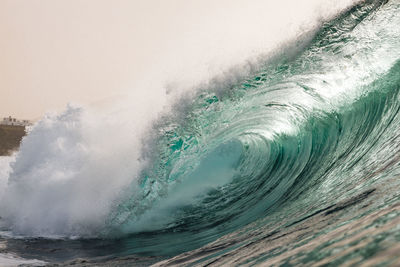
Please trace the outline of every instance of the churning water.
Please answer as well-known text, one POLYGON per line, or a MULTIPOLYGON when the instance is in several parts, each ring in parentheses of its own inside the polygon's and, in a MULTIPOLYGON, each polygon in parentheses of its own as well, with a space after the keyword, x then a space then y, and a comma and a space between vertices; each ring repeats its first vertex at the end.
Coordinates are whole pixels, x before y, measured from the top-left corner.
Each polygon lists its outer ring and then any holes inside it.
POLYGON ((53 262, 60 262, 82 257, 97 264, 104 262, 111 265, 155 264, 160 265, 290 265, 393 264, 400 260, 400 29, 400 1, 365 0, 345 11, 310 35, 305 35, 230 82, 219 82, 203 88, 175 103, 174 107, 149 125, 144 122, 140 132, 126 132, 118 122, 95 121, 82 108, 71 106, 62 114, 47 117, 35 125, 14 157, 1 159, 1 200, 0 208, 2 239, 7 250, 23 257, 53 262))

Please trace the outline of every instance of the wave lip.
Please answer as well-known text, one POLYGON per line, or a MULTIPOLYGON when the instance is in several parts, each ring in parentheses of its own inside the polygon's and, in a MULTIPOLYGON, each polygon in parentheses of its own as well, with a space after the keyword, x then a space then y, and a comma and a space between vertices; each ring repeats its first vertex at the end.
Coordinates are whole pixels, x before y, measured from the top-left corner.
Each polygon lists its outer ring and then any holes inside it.
MULTIPOLYGON (((151 148, 143 154, 129 151, 117 154, 117 159, 129 164, 131 159, 134 165, 116 174, 98 166, 97 155, 93 159, 91 153, 97 149, 81 126, 86 119, 81 109, 72 107, 62 115, 40 122, 24 141, 10 177, 10 184, 2 207, 13 230, 24 234, 42 236, 56 235, 65 236, 93 237, 93 233, 100 233, 101 237, 116 238, 123 249, 122 254, 173 255, 197 248, 216 240, 226 242, 217 252, 223 254, 251 243, 260 234, 268 238, 288 229, 299 231, 297 224, 311 228, 308 219, 315 218, 317 224, 322 225, 325 217, 332 222, 333 228, 362 216, 355 208, 346 220, 334 217, 343 210, 356 206, 363 212, 369 212, 356 201, 347 201, 360 192, 372 192, 358 202, 379 194, 379 188, 390 175, 399 171, 395 160, 400 149, 397 143, 399 100, 400 29, 391 25, 400 25, 400 5, 393 1, 364 1, 323 26, 309 45, 292 58, 284 57, 264 65, 252 76, 235 84, 228 90, 201 90, 192 98, 190 104, 182 113, 163 116, 154 126, 144 144, 151 148), (45 133, 50 141, 41 156, 30 161, 31 156, 39 143, 34 142, 45 133), (9 210, 22 199, 31 200, 20 210, 9 210), (117 184, 109 185, 109 177, 122 177, 117 184), (93 175, 99 177, 101 185, 91 185, 93 175), (66 166, 57 166, 59 157, 66 166), (70 198, 80 192, 76 201, 70 198), (100 191, 101 199, 95 199, 100 191), (56 172, 65 167, 65 172, 56 172), (49 206, 50 212, 42 209, 49 206)), ((311 240, 315 238, 312 234, 304 233, 311 240)), ((380 207, 371 204, 371 209, 380 207)))
MULTIPOLYGON (((204 197, 205 209, 200 202, 198 207, 184 216, 193 217, 201 221, 202 215, 211 224, 225 218, 237 227, 249 222, 244 217, 255 219, 266 214, 259 212, 267 210, 290 190, 291 186, 308 175, 311 180, 315 174, 309 164, 326 158, 320 154, 314 155, 316 147, 329 153, 339 153, 335 143, 341 143, 344 127, 341 116, 342 110, 352 106, 356 100, 377 89, 370 85, 391 69, 399 57, 398 31, 387 25, 399 20, 396 4, 379 1, 368 1, 353 8, 331 22, 324 25, 309 47, 292 60, 283 58, 280 62, 263 67, 254 77, 235 85, 232 90, 223 95, 210 92, 201 92, 194 101, 183 125, 167 119, 157 131, 162 132, 158 142, 160 157, 155 159, 152 166, 143 173, 142 186, 144 194, 143 198, 130 199, 121 205, 115 216, 117 218, 122 214, 125 219, 119 221, 125 225, 133 225, 144 214, 169 197, 176 183, 184 184, 192 178, 192 170, 196 169, 201 159, 206 158, 208 153, 220 145, 233 140, 239 141, 244 148, 231 183, 222 186, 219 193, 212 192, 228 203, 225 210, 217 203, 206 202, 213 197, 204 197), (201 212, 202 209, 219 215, 212 219, 201 212), (242 223, 234 223, 235 216, 242 223), (320 125, 321 129, 315 129, 316 125, 320 125), (238 204, 242 201, 249 205, 238 204), (233 196, 240 196, 240 201, 233 196), (146 208, 140 209, 141 204, 146 208)), ((184 221, 184 225, 190 224, 182 218, 175 219, 184 221)), ((334 160, 337 155, 333 154, 330 160, 334 160)), ((123 231, 130 231, 128 226, 123 231)))

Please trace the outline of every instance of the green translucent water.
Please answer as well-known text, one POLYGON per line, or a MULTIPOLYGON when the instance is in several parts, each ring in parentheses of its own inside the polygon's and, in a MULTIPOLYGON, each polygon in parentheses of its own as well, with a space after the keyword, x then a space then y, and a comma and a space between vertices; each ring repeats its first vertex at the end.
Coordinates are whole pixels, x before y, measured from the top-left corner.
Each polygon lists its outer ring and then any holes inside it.
MULTIPOLYGON (((364 1, 323 26, 306 48, 292 47, 278 56, 278 60, 265 62, 255 73, 232 86, 201 90, 195 97, 177 102, 177 109, 159 120, 148 139, 148 152, 145 156, 149 163, 141 173, 139 187, 135 183, 110 215, 100 240, 59 241, 51 246, 80 253, 82 257, 139 255, 146 263, 171 264, 194 265, 281 265, 292 266, 318 264, 335 266, 346 263, 394 264, 400 257, 400 217, 399 192, 400 118, 399 114, 400 64, 400 1, 364 1)), ((65 259, 71 258, 61 251, 59 256, 31 252, 35 257, 65 259)), ((32 251, 49 241, 34 240, 30 243, 32 251)), ((108 263, 118 265, 118 259, 108 263)), ((14 241, 17 247, 23 241, 14 241)))

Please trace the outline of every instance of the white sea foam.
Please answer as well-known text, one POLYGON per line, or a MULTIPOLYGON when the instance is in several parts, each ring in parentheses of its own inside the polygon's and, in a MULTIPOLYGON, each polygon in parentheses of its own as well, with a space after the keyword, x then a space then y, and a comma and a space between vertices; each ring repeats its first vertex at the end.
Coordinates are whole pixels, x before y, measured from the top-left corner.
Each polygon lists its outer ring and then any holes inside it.
MULTIPOLYGON (((90 235, 101 230, 114 201, 121 193, 121 189, 125 187, 133 180, 141 162, 140 157, 140 129, 144 129, 143 121, 137 120, 135 125, 126 123, 122 120, 114 120, 114 116, 107 116, 93 115, 79 107, 69 106, 66 111, 58 115, 49 115, 35 125, 22 144, 19 152, 16 156, 16 162, 12 164, 13 171, 9 176, 7 190, 2 194, 1 211, 2 216, 11 229, 16 233, 35 236, 45 236, 50 237, 78 235, 90 235)), ((2 176, 3 185, 8 170, 2 176)))
POLYGON ((0 266, 5 267, 12 267, 24 265, 31 266, 44 266, 46 263, 43 261, 32 259, 33 260, 25 259, 21 258, 16 255, 9 253, 0 253, 0 266))
POLYGON ((11 170, 11 166, 10 166, 13 161, 15 161, 15 156, 1 156, 0 159, 0 195, 1 197, 4 193, 5 188, 6 190, 9 175, 10 175, 11 170))

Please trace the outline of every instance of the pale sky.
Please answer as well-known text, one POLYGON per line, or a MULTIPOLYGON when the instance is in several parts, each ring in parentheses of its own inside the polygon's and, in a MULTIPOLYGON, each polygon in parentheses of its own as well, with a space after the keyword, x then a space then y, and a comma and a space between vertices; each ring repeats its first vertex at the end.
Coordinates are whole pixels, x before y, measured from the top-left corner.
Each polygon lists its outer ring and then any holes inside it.
POLYGON ((107 0, 0 0, 0 117, 11 115, 23 119, 37 119, 47 111, 60 110, 70 101, 87 105, 107 99, 128 95, 140 97, 164 90, 163 85, 169 82, 184 81, 194 84, 233 64, 239 64, 249 58, 265 52, 277 42, 311 23, 310 17, 328 16, 339 8, 349 4, 353 0, 284 0, 280 1, 270 0, 257 1, 231 0, 149 0, 145 1, 107 0))

